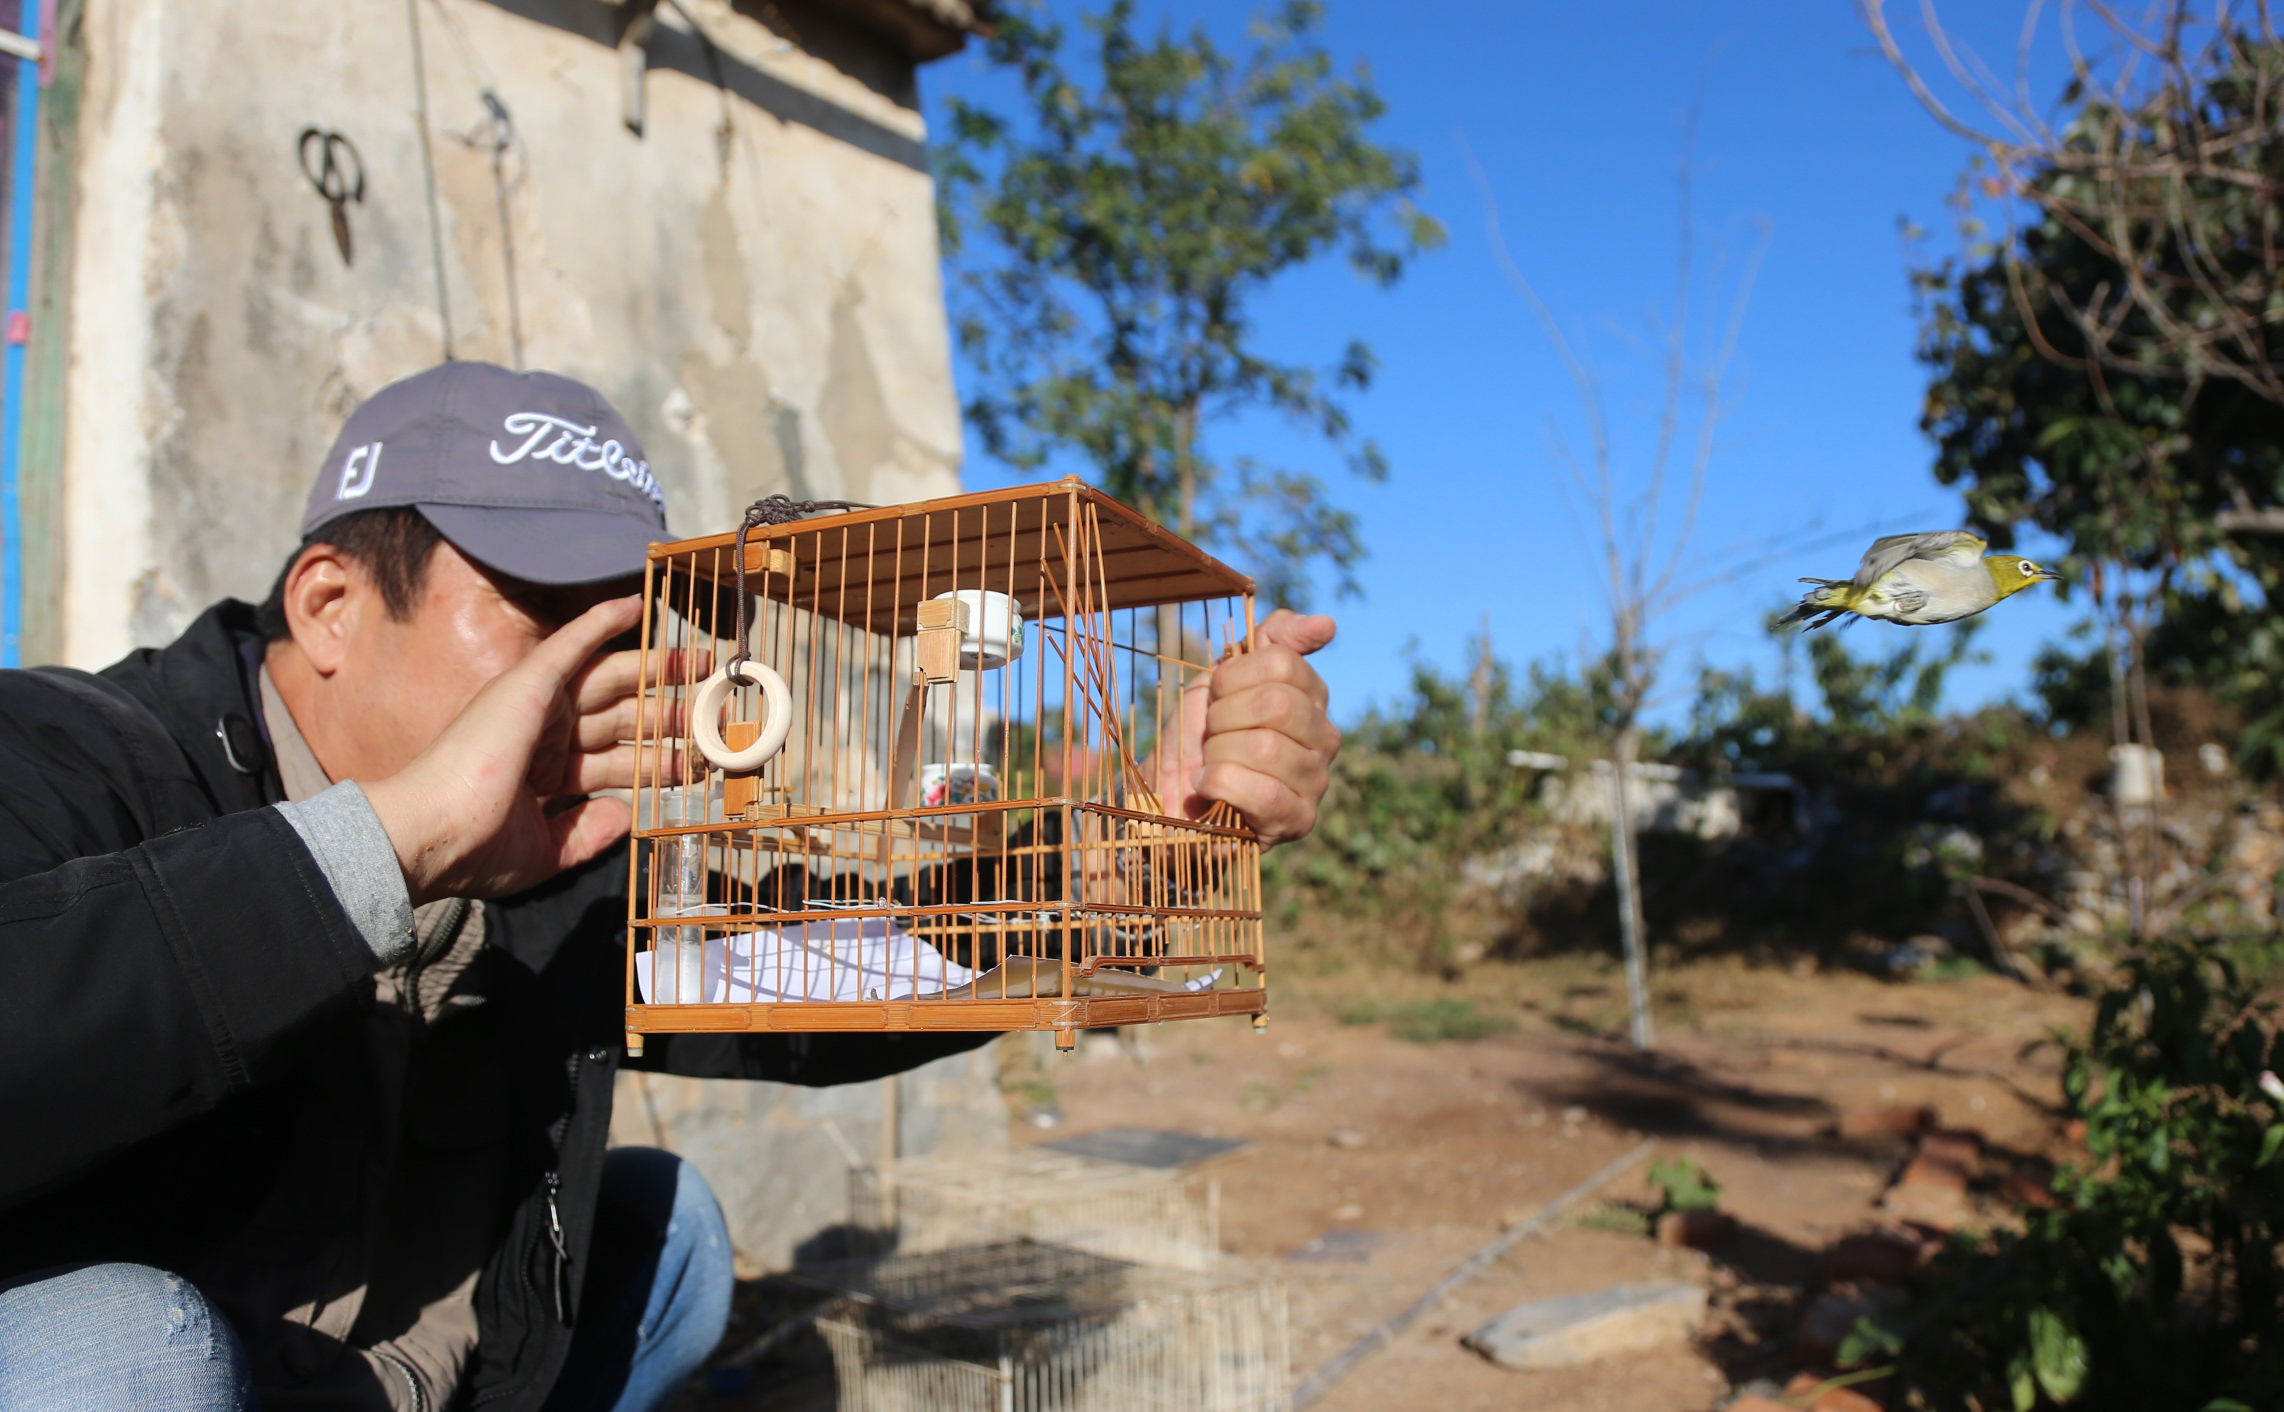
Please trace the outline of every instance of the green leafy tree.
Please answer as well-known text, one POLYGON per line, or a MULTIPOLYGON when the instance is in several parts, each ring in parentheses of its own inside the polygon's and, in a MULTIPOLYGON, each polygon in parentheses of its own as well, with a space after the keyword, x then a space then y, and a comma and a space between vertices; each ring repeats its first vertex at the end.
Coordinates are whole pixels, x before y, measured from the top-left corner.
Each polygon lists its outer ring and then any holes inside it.
POLYGON ((2118 743, 2149 740, 2145 669, 2208 685, 2254 720, 2245 763, 2273 773, 2284 769, 2284 647, 2271 623, 2284 578, 2284 298, 2284 52, 2262 13, 2165 0, 2141 10, 2094 10, 2108 42, 2075 44, 2057 112, 2032 111, 2027 97, 1989 87, 1936 23, 1929 36, 1983 119, 1979 124, 1941 101, 1885 23, 1882 0, 1862 6, 1875 35, 1936 118, 1984 149, 1956 197, 1966 243, 1962 256, 1916 273, 1925 318, 1921 354, 1932 375, 1923 424, 1938 443, 1937 476, 1963 488, 1971 517, 2005 547, 2023 525, 2054 533, 2068 544, 2067 577, 2087 591, 2107 632, 2111 710, 2118 743))
POLYGON ((1442 242, 1442 227, 1410 204, 1420 180, 1416 158, 1368 136, 1385 107, 1364 69, 1339 75, 1321 42, 1322 5, 1290 0, 1252 24, 1242 53, 1228 53, 1203 30, 1140 32, 1132 0, 1118 0, 1081 21, 1091 41, 1088 64, 1069 62, 1063 27, 1028 9, 1001 18, 989 52, 1019 76, 1025 102, 1019 120, 960 100, 951 103, 951 142, 939 156, 944 236, 955 263, 954 331, 977 376, 967 412, 991 455, 1028 471, 1067 451, 1085 458, 1103 488, 1195 539, 1245 560, 1273 601, 1304 601, 1315 564, 1329 565, 1346 591, 1363 552, 1355 516, 1332 504, 1318 475, 1212 450, 1206 432, 1237 413, 1284 413, 1334 444, 1358 474, 1382 479, 1387 463, 1372 442, 1355 434, 1344 398, 1370 385, 1375 359, 1362 342, 1351 342, 1328 369, 1276 362, 1259 349, 1252 309, 1278 276, 1336 252, 1376 285, 1393 284, 1411 257, 1442 242))
MULTIPOLYGON (((2207 685, 2284 734, 2284 644, 2276 643, 2269 608, 2284 587, 2284 541, 2269 530, 2268 512, 2284 502, 2284 408, 2237 384, 2212 380, 2193 387, 2151 376, 2106 369, 2098 380, 2044 355, 2039 345, 2082 346, 2066 320, 2040 332, 2024 316, 2005 254, 1993 254, 1920 272, 1925 320, 1921 354, 1932 375, 1922 424, 1937 441, 1937 477, 1962 488, 1971 519, 2004 547, 2028 526, 2060 537, 2068 547, 2064 574, 2087 593, 2109 629, 2120 711, 2144 709, 2127 680, 2136 666, 2207 685)), ((2024 231, 2014 258, 2036 262, 2057 289, 2094 289, 2108 273, 2100 256, 2059 221, 2024 231)), ((2256 749, 2246 763, 2274 770, 2284 759, 2256 749)))
MULTIPOLYGON (((1873 33, 1932 115, 1984 149, 1958 196, 1966 255, 1919 277, 1929 311, 1922 355, 1934 373, 1924 423, 1940 444, 1939 476, 1966 485, 1970 513, 2004 541, 2025 522, 2065 537, 2069 577, 2087 589, 2103 631, 2114 746, 2156 748, 2147 685, 2152 670, 2215 686, 2252 722, 2244 763, 2266 773, 2284 766, 2284 650, 2269 623, 2284 573, 2284 320, 2284 258, 2284 55, 2266 11, 2165 0, 2134 10, 2093 7, 2106 42, 2088 46, 2062 18, 2070 75, 2055 113, 2035 110, 2025 88, 1996 89, 1924 7, 1929 37, 1953 79, 1984 111, 1983 126, 1957 116, 1904 55, 1878 0, 1862 0, 1873 33), (1980 213, 1995 214, 2003 232, 1994 240, 1980 213)), ((2118 807, 2133 934, 2150 932, 2161 833, 2156 806, 2132 816, 2118 807)), ((2040 7, 2031 5, 2017 71, 2028 74, 2040 7)))

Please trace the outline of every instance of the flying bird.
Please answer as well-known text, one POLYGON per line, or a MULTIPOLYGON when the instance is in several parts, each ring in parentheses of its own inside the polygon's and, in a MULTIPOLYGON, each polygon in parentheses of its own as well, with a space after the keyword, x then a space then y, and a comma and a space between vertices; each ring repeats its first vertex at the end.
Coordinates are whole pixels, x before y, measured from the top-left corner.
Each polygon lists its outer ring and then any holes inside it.
POLYGON ((1984 554, 1988 542, 1968 530, 1956 530, 1882 537, 1867 552, 1850 580, 1800 579, 1815 586, 1780 622, 1784 624, 1803 623, 1811 630, 1848 614, 1912 626, 1948 623, 1972 616, 2037 582, 2058 581, 2060 576, 2016 554, 1984 554))

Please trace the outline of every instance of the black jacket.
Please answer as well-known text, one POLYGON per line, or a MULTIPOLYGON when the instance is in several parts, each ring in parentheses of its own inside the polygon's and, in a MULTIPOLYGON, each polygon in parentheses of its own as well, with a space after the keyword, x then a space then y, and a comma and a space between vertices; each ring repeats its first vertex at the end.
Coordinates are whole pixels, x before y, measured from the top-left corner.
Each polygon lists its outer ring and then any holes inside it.
MULTIPOLYGON (((270 805, 284 796, 254 726, 251 675, 259 651, 249 607, 229 601, 207 612, 169 648, 139 651, 97 676, 53 667, 0 673, 0 1107, 15 1138, 0 1147, 0 1278, 71 1261, 131 1261, 182 1271, 240 1236, 276 1180, 280 1154, 313 1123, 341 1127, 343 1056, 353 1061, 372 987, 363 946, 297 834, 270 805)), ((510 1139, 509 1192, 476 1296, 481 1341, 462 1384, 462 1406, 537 1407, 550 1390, 568 1347, 592 1222, 623 1032, 624 853, 617 849, 526 894, 486 905, 485 1001, 425 1040, 459 1049, 452 1071, 496 1075, 477 1092, 424 1093, 415 1079, 406 1124, 465 1125, 510 1139), (551 1201, 563 1227, 563 1255, 548 1237, 551 1201)), ((817 1086, 872 1079, 981 1044, 988 1036, 654 1036, 640 1067, 696 1076, 767 1079, 817 1086)))

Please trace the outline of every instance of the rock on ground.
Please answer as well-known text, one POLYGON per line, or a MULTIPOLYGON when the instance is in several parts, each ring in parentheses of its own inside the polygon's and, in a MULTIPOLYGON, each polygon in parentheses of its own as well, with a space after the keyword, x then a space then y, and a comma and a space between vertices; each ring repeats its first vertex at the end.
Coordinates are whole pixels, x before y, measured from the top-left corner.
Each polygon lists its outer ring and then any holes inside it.
POLYGON ((1465 1338, 1464 1345, 1505 1366, 1520 1369, 1543 1369, 1573 1366, 1613 1354, 1644 1349, 1691 1335, 1704 1314, 1708 1298, 1703 1288, 1679 1282, 1619 1286, 1594 1293, 1539 1301, 1515 1307, 1465 1338))

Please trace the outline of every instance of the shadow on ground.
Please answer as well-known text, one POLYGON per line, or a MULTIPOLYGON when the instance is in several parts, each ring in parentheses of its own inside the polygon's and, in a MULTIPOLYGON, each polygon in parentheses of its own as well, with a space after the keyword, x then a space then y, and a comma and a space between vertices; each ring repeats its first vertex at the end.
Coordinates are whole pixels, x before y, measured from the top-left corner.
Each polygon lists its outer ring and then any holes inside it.
POLYGON ((1656 1138, 1710 1140, 1752 1147, 1765 1154, 1848 1151, 1825 1136, 1836 1115, 1824 1099, 1749 1085, 1712 1072, 1684 1057, 1608 1046, 1583 1048, 1577 1054, 1594 1067, 1589 1075, 1561 1082, 1519 1081, 1516 1088, 1550 1105, 1577 1107, 1610 1124, 1656 1138))

